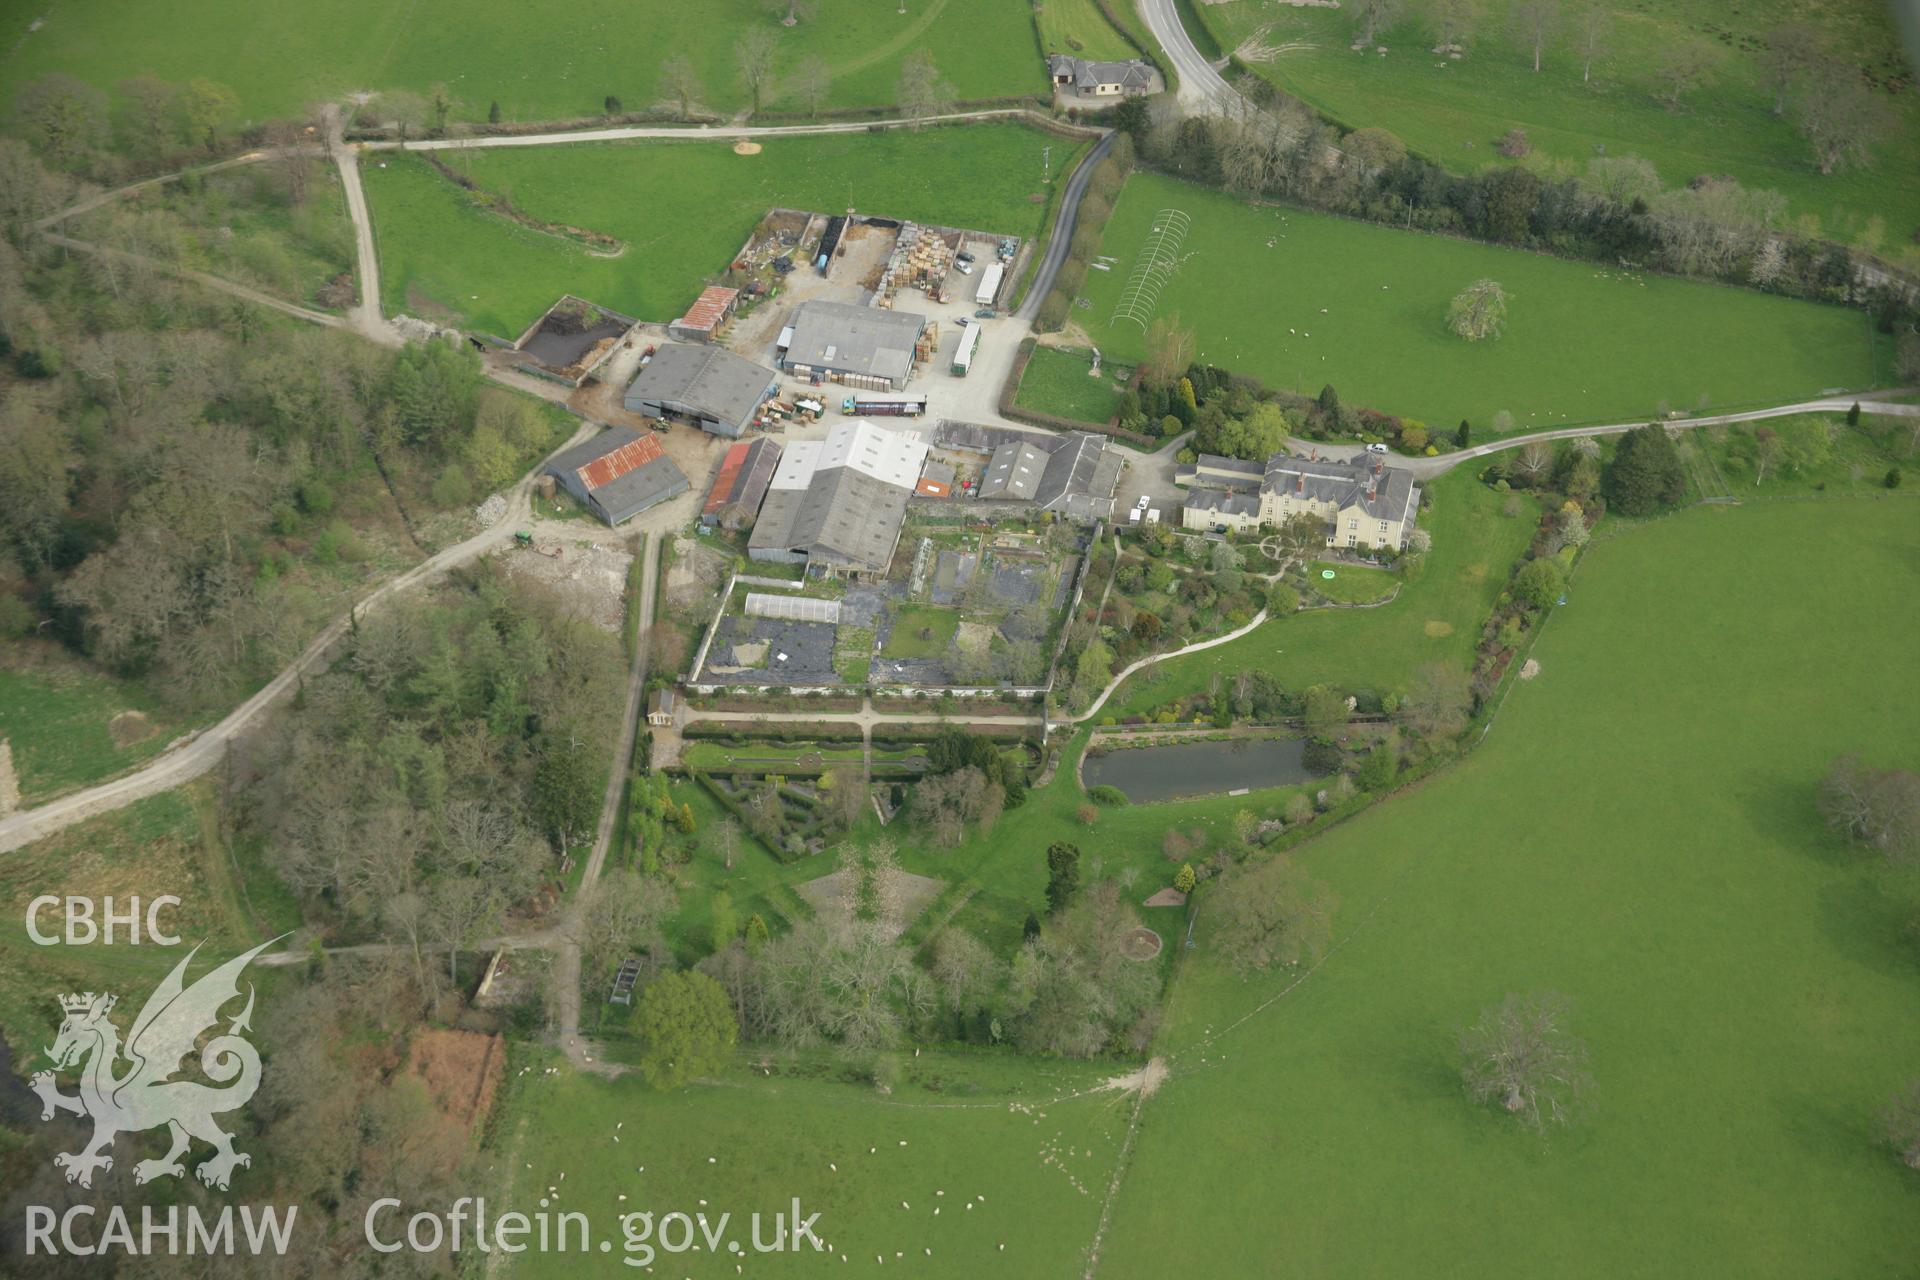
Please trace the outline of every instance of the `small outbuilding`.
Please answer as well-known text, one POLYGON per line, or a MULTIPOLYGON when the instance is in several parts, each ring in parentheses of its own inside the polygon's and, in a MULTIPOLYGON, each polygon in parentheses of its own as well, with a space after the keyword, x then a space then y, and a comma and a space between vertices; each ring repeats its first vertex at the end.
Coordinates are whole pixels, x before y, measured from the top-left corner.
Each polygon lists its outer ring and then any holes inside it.
POLYGON ((687 341, 712 342, 734 314, 739 295, 738 289, 721 286, 706 287, 686 313, 667 327, 671 337, 687 341))
POLYGON ((690 489, 689 481, 665 454, 657 437, 623 427, 614 427, 550 459, 544 474, 552 475, 567 492, 597 517, 614 526, 690 489))
POLYGON ((655 727, 669 726, 673 723, 677 708, 677 697, 675 691, 669 688, 660 688, 653 691, 649 696, 646 716, 648 724, 655 727))

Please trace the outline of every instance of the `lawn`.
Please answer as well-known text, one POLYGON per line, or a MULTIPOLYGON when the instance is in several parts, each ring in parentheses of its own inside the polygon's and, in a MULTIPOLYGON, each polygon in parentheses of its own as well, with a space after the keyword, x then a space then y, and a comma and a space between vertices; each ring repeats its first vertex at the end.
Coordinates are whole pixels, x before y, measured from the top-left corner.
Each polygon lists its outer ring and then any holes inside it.
POLYGON ((1309 585, 1313 591, 1337 603, 1350 604, 1375 602, 1391 595, 1398 583, 1397 576, 1384 570, 1342 563, 1316 561, 1309 568, 1309 585), (1333 577, 1325 576, 1328 571, 1332 571, 1333 577))
POLYGON ((1735 8, 1705 0, 1660 0, 1603 6, 1613 13, 1607 51, 1596 63, 1591 83, 1582 83, 1580 61, 1563 42, 1548 48, 1540 74, 1531 72, 1531 57, 1494 13, 1483 14, 1469 55, 1458 62, 1437 57, 1418 8, 1381 40, 1389 55, 1349 51, 1356 22, 1350 9, 1280 8, 1251 0, 1196 5, 1229 48, 1264 28, 1261 44, 1287 51, 1255 68, 1271 82, 1350 127, 1379 126, 1397 133, 1410 148, 1462 173, 1505 162, 1493 146, 1510 128, 1524 128, 1534 150, 1529 162, 1542 169, 1581 172, 1595 155, 1638 155, 1654 163, 1667 187, 1679 188, 1700 174, 1729 174, 1749 187, 1774 189, 1788 198, 1790 213, 1830 236, 1901 253, 1920 216, 1912 175, 1920 165, 1920 109, 1912 94, 1883 98, 1894 123, 1871 168, 1821 176, 1791 119, 1772 116, 1772 93, 1759 82, 1758 55, 1715 40, 1722 62, 1712 82, 1671 112, 1655 100, 1650 74, 1667 47, 1692 36, 1729 31, 1747 40, 1785 19, 1807 20, 1838 49, 1873 66, 1877 75, 1910 75, 1885 7, 1874 0, 1845 0, 1811 9, 1792 0, 1758 0, 1735 8))
POLYGON ((1290 690, 1323 682, 1343 689, 1371 689, 1383 693, 1404 688, 1413 672, 1426 661, 1445 661, 1467 668, 1482 624, 1533 534, 1538 506, 1523 497, 1518 515, 1503 515, 1506 500, 1461 469, 1431 483, 1432 507, 1419 521, 1433 536, 1433 548, 1392 602, 1375 609, 1310 611, 1271 621, 1229 644, 1158 664, 1131 678, 1103 708, 1102 717, 1142 714, 1161 704, 1205 690, 1216 676, 1251 669, 1268 669, 1290 690))
MULTIPOLYGON (((295 115, 308 105, 358 91, 407 90, 424 94, 443 84, 456 101, 455 119, 483 121, 496 101, 506 122, 596 116, 608 95, 618 96, 627 110, 641 110, 661 96, 659 68, 668 55, 683 54, 692 62, 704 87, 697 100, 713 111, 730 114, 749 105, 734 68, 733 46, 743 29, 762 22, 776 37, 783 69, 811 55, 823 59, 833 76, 825 106, 870 108, 893 103, 905 55, 924 45, 963 101, 1043 93, 1047 84, 1026 0, 928 0, 901 14, 899 0, 847 0, 789 30, 758 0, 647 0, 615 10, 588 12, 551 3, 468 5, 451 26, 443 9, 347 0, 295 7, 250 5, 237 0, 180 0, 160 23, 128 0, 82 0, 45 13, 39 31, 5 31, 0 79, 15 87, 46 71, 66 72, 105 88, 138 71, 180 82, 202 75, 229 86, 238 96, 240 123, 295 115)), ((764 104, 771 109, 803 112, 805 104, 779 86, 764 104)))
POLYGON ((508 336, 518 334, 562 293, 571 292, 628 314, 663 321, 681 314, 709 277, 722 270, 771 206, 833 211, 855 206, 867 213, 1030 236, 1038 234, 1045 207, 1028 199, 1041 191, 1041 149, 1052 144, 1057 171, 1068 172, 1077 158, 1048 136, 1015 124, 771 140, 758 155, 740 156, 720 143, 618 144, 494 150, 461 154, 457 159, 484 188, 509 191, 519 206, 537 217, 604 232, 627 246, 618 257, 595 257, 576 243, 528 229, 477 207, 472 198, 413 156, 395 156, 363 166, 381 255, 386 310, 456 317, 470 326, 508 336))
POLYGON ((909 605, 896 610, 893 626, 883 650, 883 656, 891 658, 934 658, 945 654, 953 644, 960 620, 959 610, 944 607, 909 605))
POLYGON ((1886 372, 1884 345, 1863 313, 1722 286, 1660 277, 1278 207, 1252 207, 1221 192, 1141 172, 1128 181, 1104 235, 1102 252, 1120 258, 1112 273, 1092 273, 1084 289, 1092 305, 1075 316, 1102 349, 1118 359, 1139 358, 1145 345, 1142 327, 1114 315, 1126 281, 1160 209, 1180 208, 1193 219, 1175 271, 1152 314, 1174 314, 1196 331, 1201 360, 1312 395, 1331 382, 1344 399, 1447 428, 1466 417, 1484 440, 1495 411, 1510 410, 1519 429, 1633 420, 1667 406, 1690 410, 1793 401, 1833 388, 1874 386, 1886 372), (1465 286, 1485 276, 1501 282, 1511 298, 1505 333, 1475 345, 1453 336, 1444 325, 1449 300, 1465 286))
MULTIPOLYGON (((518 1075, 495 1141, 513 1184, 505 1199, 530 1214, 550 1185, 563 1193, 553 1207, 584 1212, 620 1252, 620 1213, 733 1215, 728 1231, 747 1251, 748 1274, 842 1275, 886 1263, 918 1276, 1077 1275, 1079 1253, 1092 1234, 1124 1134, 1131 1100, 1115 1092, 1063 1099, 1097 1084, 1113 1065, 1034 1062, 997 1055, 926 1054, 898 1058, 899 1079, 889 1097, 842 1081, 871 1061, 815 1057, 780 1062, 777 1075, 742 1070, 717 1083, 661 1095, 633 1077, 611 1082, 577 1074, 563 1064, 558 1076, 518 1075), (833 1252, 753 1259, 749 1215, 789 1211, 794 1198, 820 1216, 814 1230, 833 1252)), ((739 1262, 722 1247, 720 1257, 709 1251, 654 1259, 655 1275, 732 1280, 739 1262)), ((515 1277, 569 1277, 584 1274, 579 1257, 529 1251, 513 1267, 515 1277)), ((621 1270, 602 1261, 594 1274, 621 1270)))
POLYGON ((1241 983, 1206 957, 1206 904, 1200 905, 1199 961, 1182 972, 1164 1040, 1175 1075, 1148 1106, 1100 1274, 1122 1280, 1179 1273, 1205 1257, 1221 1275, 1897 1275, 1920 1248, 1913 1178, 1871 1140, 1872 1116, 1920 1060, 1910 896, 1823 831, 1813 810, 1813 787, 1834 754, 1859 750, 1872 763, 1915 768, 1920 696, 1903 671, 1920 569, 1920 523, 1908 498, 1702 508, 1629 530, 1594 547, 1536 649, 1542 676, 1518 688, 1484 745, 1462 765, 1298 850, 1297 859, 1341 894, 1331 960, 1283 1000, 1278 978, 1241 983), (1591 1052, 1595 1105, 1582 1127, 1543 1142, 1462 1098, 1451 1050, 1452 1032, 1509 990, 1563 990, 1591 1052))
POLYGON ((1042 49, 1047 53, 1067 54, 1091 60, 1126 60, 1138 57, 1139 53, 1106 19, 1094 0, 1046 0, 1037 6, 1034 19, 1042 49))
POLYGON ((55 644, 14 644, 0 671, 0 738, 9 742, 24 804, 31 806, 78 787, 101 780, 154 756, 185 727, 178 716, 161 708, 142 686, 106 675, 73 658, 55 644), (112 723, 124 713, 130 713, 116 734, 112 723))
POLYGON ((1063 418, 1099 425, 1107 423, 1114 415, 1124 389, 1104 373, 1098 377, 1090 376, 1091 353, 1083 350, 1037 346, 1033 350, 1023 373, 1015 402, 1018 407, 1063 418))

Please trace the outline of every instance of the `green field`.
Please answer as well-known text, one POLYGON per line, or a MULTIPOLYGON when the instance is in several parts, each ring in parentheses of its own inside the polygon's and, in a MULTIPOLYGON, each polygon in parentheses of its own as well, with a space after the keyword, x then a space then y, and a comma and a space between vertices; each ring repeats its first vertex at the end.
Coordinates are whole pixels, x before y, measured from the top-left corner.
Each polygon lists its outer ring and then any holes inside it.
POLYGON ((723 144, 620 144, 492 150, 459 156, 480 185, 509 192, 520 207, 539 218, 585 227, 619 238, 627 247, 619 257, 595 257, 573 242, 528 229, 475 206, 468 195, 414 157, 393 157, 363 167, 378 238, 386 310, 457 317, 475 328, 515 336, 566 291, 641 318, 666 321, 680 314, 709 276, 721 272, 770 207, 845 210, 1030 236, 1039 233, 1044 206, 1027 198, 1040 191, 1042 148, 1052 144, 1056 171, 1069 171, 1076 159, 1048 136, 1014 124, 771 140, 760 154, 740 157, 723 144))
MULTIPOLYGON (((804 1060, 767 1079, 757 1070, 672 1095, 656 1094, 632 1078, 611 1083, 573 1074, 520 1076, 501 1140, 508 1148, 513 1206, 531 1213, 548 1186, 563 1188, 555 1208, 583 1211, 622 1249, 616 1214, 640 1211, 734 1216, 730 1233, 747 1249, 747 1274, 844 1275, 898 1265, 919 1276, 1069 1276, 1094 1227, 1125 1129, 1131 1100, 1114 1092, 1053 1101, 1094 1087, 1111 1066, 1032 1062, 997 1056, 929 1054, 900 1058, 902 1081, 888 1098, 838 1078, 865 1065, 836 1059, 804 1060), (748 1215, 787 1210, 793 1197, 821 1216, 814 1229, 831 1253, 754 1257, 749 1243, 748 1215)), ((655 1275, 735 1278, 737 1259, 703 1252, 654 1259, 655 1275)), ((569 1277, 584 1274, 580 1258, 529 1252, 512 1269, 515 1277, 569 1277)), ((626 1270, 601 1261, 592 1273, 626 1270)))
POLYGON ((1250 669, 1268 669, 1290 690, 1319 683, 1383 693, 1403 688, 1417 667, 1434 660, 1468 667, 1483 622, 1534 532, 1538 505, 1522 497, 1519 515, 1502 515, 1506 499, 1461 470, 1430 483, 1433 506, 1419 518, 1433 538, 1433 548, 1392 602, 1375 609, 1310 611, 1267 622, 1237 641, 1151 666, 1122 685, 1101 712, 1122 718, 1207 689, 1215 678, 1250 669))
POLYGON ((1123 389, 1104 374, 1099 377, 1090 376, 1091 354, 1082 350, 1037 346, 1033 350, 1022 376, 1015 403, 1019 407, 1064 418, 1095 424, 1106 424, 1117 410, 1123 389))
POLYGON ((1333 958, 1293 994, 1236 1024, 1281 988, 1274 979, 1243 984, 1204 960, 1186 970, 1169 1019, 1174 1078, 1151 1103, 1118 1204, 1103 1277, 1162 1277, 1210 1257, 1222 1275, 1898 1275, 1920 1247, 1912 1177, 1870 1139, 1872 1116, 1920 1058, 1908 898, 1824 832, 1813 809, 1813 785, 1837 752, 1914 768, 1920 699, 1902 671, 1920 562, 1913 502, 1892 499, 1698 509, 1606 539, 1581 565, 1572 605, 1555 614, 1535 652, 1544 672, 1517 690, 1482 748, 1456 769, 1305 847, 1296 856, 1342 895, 1333 958), (1545 1143, 1464 1101, 1450 1054, 1451 1032, 1509 991, 1547 987, 1571 995, 1598 1085, 1588 1122, 1545 1143))
POLYGON ((1045 0, 1036 6, 1035 21, 1042 49, 1047 53, 1067 54, 1092 60, 1126 60, 1138 57, 1138 51, 1106 20, 1094 0, 1045 0))
POLYGON ((184 727, 178 716, 162 709, 143 687, 95 671, 52 645, 18 645, 0 672, 0 738, 9 741, 23 802, 30 806, 77 787, 104 779, 154 756, 184 727), (116 717, 126 712, 136 713, 123 722, 117 739, 112 727, 116 717))
MULTIPOLYGON (((1810 22, 1837 48, 1883 75, 1909 72, 1884 6, 1873 0, 1850 0, 1810 7, 1792 0, 1758 0, 1734 8, 1707 0, 1659 0, 1602 6, 1612 14, 1607 53, 1596 62, 1592 83, 1582 83, 1580 59, 1562 42, 1548 48, 1539 74, 1497 9, 1482 12, 1468 56, 1456 62, 1430 54, 1434 40, 1417 6, 1380 40, 1389 55, 1349 51, 1356 25, 1351 9, 1287 8, 1247 0, 1195 6, 1229 49, 1261 30, 1260 44, 1286 51, 1254 68, 1271 82, 1349 127, 1380 126, 1395 132, 1414 150, 1460 173, 1505 163, 1493 146, 1510 128, 1523 128, 1535 149, 1528 162, 1546 172, 1581 172, 1595 155, 1636 154, 1654 163, 1666 186, 1677 189, 1699 175, 1731 175, 1749 187, 1778 190, 1810 229, 1901 255, 1914 253, 1907 239, 1920 223, 1920 198, 1911 177, 1920 165, 1920 111, 1913 94, 1880 96, 1895 121, 1873 168, 1820 176, 1791 119, 1772 116, 1772 93, 1759 82, 1758 55, 1712 40, 1723 59, 1713 81, 1672 112, 1655 100, 1651 74, 1668 48, 1679 41, 1729 28, 1743 37, 1758 37, 1779 20, 1810 22)), ((1579 11, 1563 5, 1565 20, 1579 11)))
POLYGON ((1176 314, 1197 332, 1199 359, 1312 395, 1331 382, 1344 400, 1446 427, 1469 418, 1483 440, 1494 412, 1510 410, 1521 429, 1631 420, 1668 406, 1689 410, 1793 401, 1833 388, 1874 386, 1886 374, 1885 351, 1864 314, 1727 287, 1654 276, 1277 207, 1253 208, 1224 193, 1141 172, 1129 180, 1105 232, 1102 252, 1120 258, 1112 273, 1092 273, 1084 289, 1092 305, 1075 316, 1103 350, 1120 359, 1138 358, 1145 342, 1142 327, 1113 315, 1159 209, 1180 208, 1193 218, 1177 270, 1159 298, 1155 315, 1176 314), (1501 282, 1511 299, 1504 335, 1472 344, 1448 332, 1443 319, 1452 296, 1482 276, 1501 282))
MULTIPOLYGON (((1046 83, 1026 0, 928 0, 901 14, 899 0, 841 0, 813 20, 788 30, 757 0, 650 0, 613 10, 590 11, 550 3, 466 6, 453 23, 445 10, 348 0, 290 7, 249 5, 233 0, 185 0, 169 8, 164 21, 125 0, 82 0, 50 10, 20 10, 0 23, 0 79, 14 87, 47 70, 69 73, 104 88, 142 71, 180 82, 203 75, 229 86, 239 97, 243 122, 294 116, 309 104, 363 91, 408 90, 424 94, 443 84, 458 102, 455 119, 485 120, 494 101, 507 121, 537 121, 598 115, 610 94, 632 112, 656 101, 661 61, 678 52, 692 61, 705 87, 700 104, 730 114, 749 103, 734 71, 733 45, 742 29, 763 22, 779 39, 779 64, 790 72, 806 56, 821 57, 834 75, 827 106, 874 107, 893 103, 903 58, 924 44, 961 100, 1042 94, 1046 83), (24 28, 37 13, 45 23, 30 35, 24 28)), ((805 103, 781 86, 764 105, 799 112, 805 103)))
MULTIPOLYGON (((88 820, 0 859, 0 904, 13 924, 0 938, 0 1027, 16 1051, 15 1066, 23 1075, 46 1065, 39 1055, 59 1023, 58 995, 71 991, 113 991, 134 1011, 160 978, 194 945, 206 943, 205 957, 228 956, 299 924, 299 909, 277 880, 262 868, 250 848, 227 849, 218 837, 217 802, 212 784, 200 781, 88 820), (182 902, 159 915, 160 928, 182 939, 180 949, 129 944, 122 929, 113 944, 33 946, 23 928, 30 900, 47 893, 96 898, 114 897, 122 910, 129 897, 177 896, 182 902)), ((37 922, 43 934, 61 932, 60 912, 43 909, 37 922)))

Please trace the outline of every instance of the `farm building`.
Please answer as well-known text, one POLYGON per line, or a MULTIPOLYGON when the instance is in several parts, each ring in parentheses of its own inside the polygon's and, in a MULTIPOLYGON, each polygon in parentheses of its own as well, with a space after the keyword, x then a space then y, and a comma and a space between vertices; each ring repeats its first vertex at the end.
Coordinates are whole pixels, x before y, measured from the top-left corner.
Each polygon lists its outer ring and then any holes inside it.
MULTIPOLYGON (((1269 458, 1257 493, 1219 488, 1194 489, 1183 504, 1182 523, 1188 529, 1240 531, 1278 525, 1294 515, 1311 514, 1324 521, 1326 546, 1353 548, 1402 548, 1419 511, 1420 493, 1410 473, 1369 455, 1349 462, 1297 458, 1283 452, 1269 458)), ((1182 467, 1176 474, 1176 483, 1193 484, 1197 469, 1182 467)))
POLYGON ((720 469, 708 493, 701 516, 701 523, 710 527, 721 526, 731 529, 744 528, 757 514, 781 455, 780 445, 769 437, 764 436, 730 446, 722 460, 720 469))
POLYGON ((691 421, 709 433, 734 438, 741 436, 778 385, 775 371, 719 347, 664 344, 629 384, 623 402, 628 411, 648 416, 691 421))
POLYGON ((923 351, 920 344, 927 325, 925 317, 911 313, 819 300, 803 303, 793 321, 788 346, 781 359, 783 370, 806 376, 818 375, 869 389, 903 389, 923 351))
POLYGON ((988 463, 979 488, 979 497, 983 500, 1005 500, 1032 501, 1038 492, 1040 480, 1047 464, 1048 454, 1028 440, 1006 442, 995 449, 988 463))
POLYGON ((917 484, 928 448, 916 433, 891 430, 859 420, 837 424, 824 440, 793 443, 784 451, 749 541, 749 557, 760 562, 806 564, 810 571, 857 576, 885 574, 897 543, 909 499, 917 484))
POLYGON ((963 459, 985 456, 977 497, 986 502, 1024 503, 1036 511, 1053 513, 1081 522, 1110 518, 1123 459, 1100 435, 1079 432, 1064 436, 1042 435, 967 424, 943 423, 933 439, 935 451, 963 459))
POLYGON ((721 286, 710 286, 705 289, 684 315, 668 325, 669 336, 686 341, 711 342, 734 313, 739 295, 738 289, 721 286))
POLYGON ((609 525, 616 525, 690 489, 688 479, 662 450, 657 438, 622 427, 614 427, 550 459, 546 469, 576 500, 609 525))
POLYGON ((1146 95, 1155 91, 1156 73, 1150 65, 1138 59, 1126 61, 1091 61, 1054 53, 1048 57, 1049 77, 1057 93, 1063 96, 1097 98, 1146 95))

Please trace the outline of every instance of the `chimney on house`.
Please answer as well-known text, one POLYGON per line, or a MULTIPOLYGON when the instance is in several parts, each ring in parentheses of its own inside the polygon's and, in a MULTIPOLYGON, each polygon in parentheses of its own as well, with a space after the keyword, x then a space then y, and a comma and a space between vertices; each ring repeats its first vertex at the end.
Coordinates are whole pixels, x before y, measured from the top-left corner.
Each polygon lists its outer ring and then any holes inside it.
POLYGON ((1372 505, 1377 499, 1377 489, 1371 481, 1367 493, 1367 502, 1372 505))
POLYGON ((1304 472, 1298 472, 1296 475, 1296 494, 1304 496, 1304 472))

